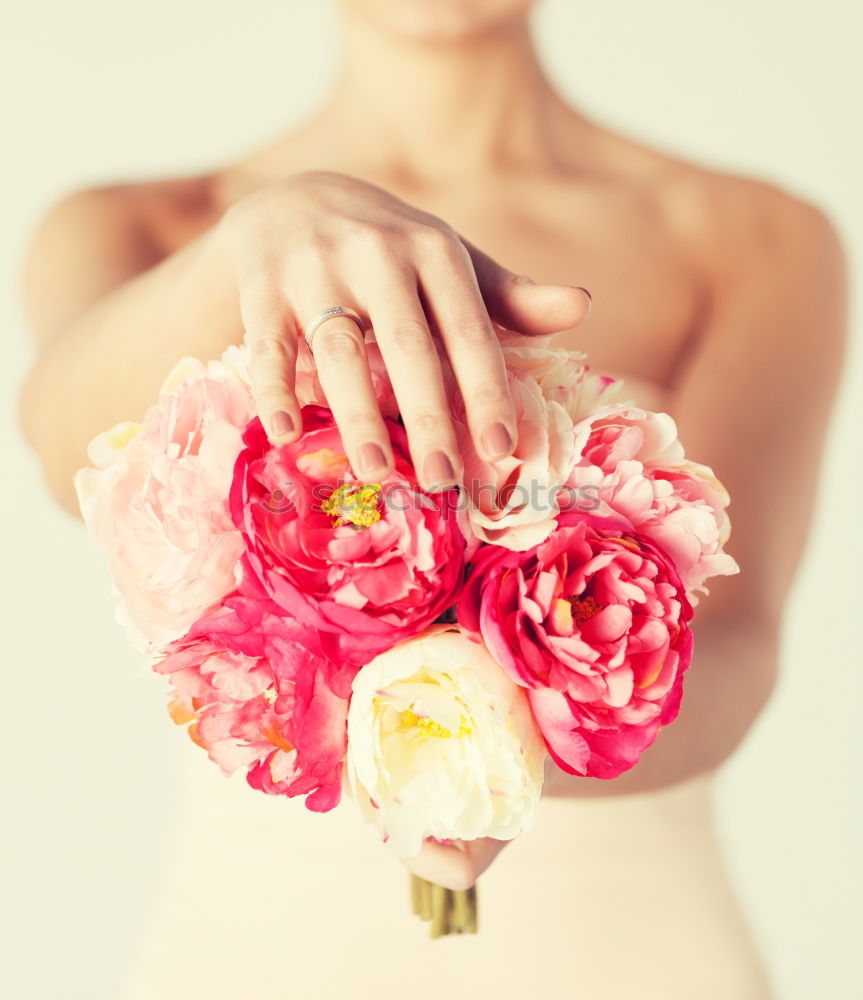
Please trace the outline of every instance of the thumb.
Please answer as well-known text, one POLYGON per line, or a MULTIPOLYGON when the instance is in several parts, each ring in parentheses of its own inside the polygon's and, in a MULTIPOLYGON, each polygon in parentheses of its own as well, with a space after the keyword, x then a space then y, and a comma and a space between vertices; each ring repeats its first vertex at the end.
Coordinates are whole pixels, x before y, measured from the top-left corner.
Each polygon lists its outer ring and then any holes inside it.
POLYGON ((540 336, 566 330, 579 325, 588 317, 591 307, 591 293, 584 287, 537 283, 527 276, 517 274, 503 267, 486 254, 467 241, 463 241, 471 257, 479 286, 490 316, 500 326, 528 335, 540 336))

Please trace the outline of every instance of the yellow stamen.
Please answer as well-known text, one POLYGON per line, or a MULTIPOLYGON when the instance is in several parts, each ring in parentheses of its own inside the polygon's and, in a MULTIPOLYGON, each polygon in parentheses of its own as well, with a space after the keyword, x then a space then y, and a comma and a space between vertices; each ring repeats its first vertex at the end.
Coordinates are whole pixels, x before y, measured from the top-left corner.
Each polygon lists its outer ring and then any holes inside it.
MULTIPOLYGON (((410 709, 406 709, 399 713, 399 724, 398 731, 405 731, 413 729, 417 729, 429 736, 441 738, 450 738, 453 734, 450 730, 429 717, 420 716, 410 709)), ((471 735, 472 731, 463 713, 460 717, 459 729, 456 735, 460 737, 471 735)))
POLYGON ((615 542, 633 551, 640 552, 641 548, 637 542, 632 538, 628 536, 623 537, 609 536, 603 540, 608 541, 615 542))
POLYGON ((379 483, 367 484, 349 484, 345 483, 336 488, 321 504, 322 511, 336 518, 333 527, 349 523, 358 529, 367 528, 380 519, 381 515, 379 510, 381 487, 379 483))

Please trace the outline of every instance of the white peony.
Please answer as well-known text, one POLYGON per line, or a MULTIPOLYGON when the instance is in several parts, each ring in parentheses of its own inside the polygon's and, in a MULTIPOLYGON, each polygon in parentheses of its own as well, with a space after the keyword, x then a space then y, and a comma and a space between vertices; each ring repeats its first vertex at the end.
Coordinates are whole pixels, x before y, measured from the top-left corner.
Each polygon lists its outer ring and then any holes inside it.
POLYGON ((500 330, 499 341, 507 368, 529 375, 537 384, 546 401, 560 404, 574 422, 578 422, 600 407, 622 401, 623 382, 592 371, 586 362, 587 354, 552 343, 554 336, 530 337, 508 331, 500 330))
POLYGON ((578 458, 590 431, 583 418, 618 395, 620 387, 612 378, 592 373, 584 362, 585 354, 549 345, 550 337, 532 338, 499 329, 499 339, 505 361, 516 420, 516 447, 509 456, 486 462, 475 449, 463 398, 457 391, 455 376, 445 364, 453 418, 464 463, 464 483, 468 521, 473 532, 480 541, 523 552, 544 541, 554 531, 559 513, 558 495, 578 458), (580 435, 575 427, 583 425, 580 435))
POLYGON ((475 642, 454 625, 435 625, 417 637, 398 644, 370 661, 355 677, 348 716, 347 773, 351 789, 367 818, 378 825, 388 846, 404 858, 417 854, 425 837, 472 840, 484 836, 508 841, 531 826, 541 793, 545 752, 544 744, 531 715, 524 691, 510 680, 481 643, 475 642))

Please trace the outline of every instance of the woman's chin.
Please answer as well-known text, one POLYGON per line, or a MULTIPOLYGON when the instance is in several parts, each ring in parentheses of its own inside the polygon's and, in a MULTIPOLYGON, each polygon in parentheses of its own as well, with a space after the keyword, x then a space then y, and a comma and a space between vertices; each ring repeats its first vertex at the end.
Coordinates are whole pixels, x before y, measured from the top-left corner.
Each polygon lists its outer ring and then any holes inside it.
POLYGON ((535 0, 341 0, 347 10, 359 13, 388 32, 414 41, 434 43, 462 41, 499 29, 522 15, 533 6, 535 0))

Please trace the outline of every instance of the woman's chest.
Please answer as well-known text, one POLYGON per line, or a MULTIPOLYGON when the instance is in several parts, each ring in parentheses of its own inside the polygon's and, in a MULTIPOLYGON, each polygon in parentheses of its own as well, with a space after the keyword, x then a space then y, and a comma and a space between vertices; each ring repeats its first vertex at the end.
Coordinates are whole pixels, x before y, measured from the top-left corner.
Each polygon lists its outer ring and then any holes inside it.
POLYGON ((660 208, 641 197, 562 198, 552 206, 543 198, 533 203, 501 204, 499 209, 478 213, 455 203, 445 215, 442 206, 440 214, 464 236, 510 270, 529 275, 538 282, 585 286, 593 297, 589 317, 577 328, 561 332, 554 337, 557 344, 586 352, 593 368, 653 386, 652 397, 672 386, 686 348, 704 320, 706 298, 704 278, 697 254, 670 228, 660 208))

